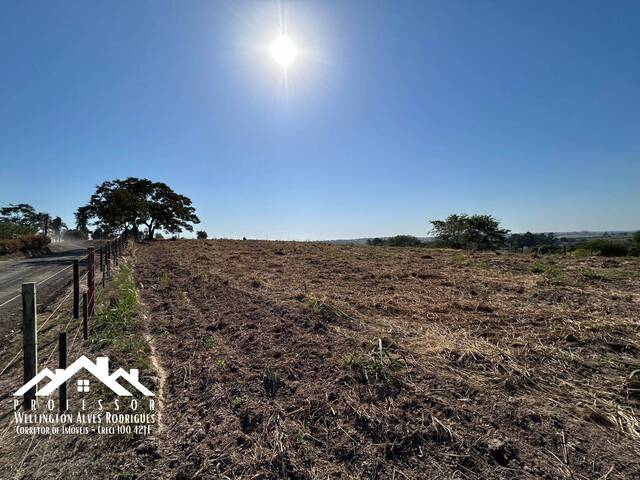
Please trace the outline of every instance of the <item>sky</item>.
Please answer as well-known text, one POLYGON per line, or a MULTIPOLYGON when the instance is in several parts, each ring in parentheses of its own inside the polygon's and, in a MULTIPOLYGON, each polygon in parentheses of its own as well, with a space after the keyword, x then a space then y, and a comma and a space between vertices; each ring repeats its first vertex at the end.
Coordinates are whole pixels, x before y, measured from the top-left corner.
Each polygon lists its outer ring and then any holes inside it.
POLYGON ((449 213, 491 213, 513 232, 640 229, 640 1, 479 1, 377 0, 267 1, 13 1, 1 2, 0 29, 0 204, 25 202, 73 223, 73 213, 103 181, 131 176, 164 182, 191 199, 209 237, 313 240, 430 233, 429 220, 445 218, 449 213), (269 44, 284 30, 300 52, 285 72, 270 56, 269 44))

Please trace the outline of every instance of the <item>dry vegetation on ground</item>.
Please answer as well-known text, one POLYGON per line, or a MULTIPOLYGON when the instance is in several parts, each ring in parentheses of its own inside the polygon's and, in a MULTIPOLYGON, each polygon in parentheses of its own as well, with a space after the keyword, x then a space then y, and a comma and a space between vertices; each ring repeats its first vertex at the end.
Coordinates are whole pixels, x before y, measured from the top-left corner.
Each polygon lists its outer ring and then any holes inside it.
POLYGON ((638 478, 640 474, 640 402, 639 359, 640 262, 636 259, 571 258, 419 249, 370 248, 288 242, 228 241, 165 241, 140 249, 136 277, 150 315, 149 324, 162 365, 168 372, 165 435, 147 441, 130 468, 156 478, 638 478))

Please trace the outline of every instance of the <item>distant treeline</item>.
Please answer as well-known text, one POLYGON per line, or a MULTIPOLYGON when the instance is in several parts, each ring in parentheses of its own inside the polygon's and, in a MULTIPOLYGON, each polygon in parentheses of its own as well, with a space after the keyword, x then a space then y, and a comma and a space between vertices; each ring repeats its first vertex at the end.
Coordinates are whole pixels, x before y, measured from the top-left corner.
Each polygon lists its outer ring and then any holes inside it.
POLYGON ((386 238, 381 238, 377 237, 372 239, 367 239, 367 245, 376 246, 382 246, 405 247, 411 247, 420 246, 424 244, 421 240, 414 236, 408 235, 397 235, 392 237, 386 238))
POLYGON ((573 252, 578 255, 625 256, 640 256, 640 232, 635 233, 632 239, 599 239, 588 241, 562 238, 558 239, 553 233, 518 233, 510 234, 509 230, 500 227, 500 222, 490 215, 451 214, 444 220, 431 220, 433 240, 425 241, 410 235, 398 235, 387 238, 378 237, 367 240, 367 245, 374 246, 449 248, 477 250, 492 250, 505 249, 517 251, 532 251, 539 254, 573 252))

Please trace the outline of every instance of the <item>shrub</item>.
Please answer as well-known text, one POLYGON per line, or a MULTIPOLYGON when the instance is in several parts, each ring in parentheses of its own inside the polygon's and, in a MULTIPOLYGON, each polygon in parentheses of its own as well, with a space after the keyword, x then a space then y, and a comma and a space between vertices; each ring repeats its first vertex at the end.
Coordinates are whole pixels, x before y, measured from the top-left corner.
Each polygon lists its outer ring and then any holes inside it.
POLYGON ((612 240, 606 240, 602 239, 600 240, 593 240, 580 245, 576 249, 576 254, 579 256, 589 255, 610 256, 626 256, 630 248, 624 242, 612 240))
POLYGON ((29 234, 17 239, 0 240, 0 255, 8 254, 16 252, 20 250, 24 251, 35 250, 39 250, 50 243, 50 239, 42 235, 33 235, 29 234))
POLYGON ((21 244, 20 249, 24 251, 29 250, 37 250, 42 248, 49 244, 51 240, 47 237, 42 235, 26 235, 20 238, 20 242, 21 244))
POLYGON ((21 243, 19 239, 11 239, 7 240, 0 240, 0 255, 12 253, 18 251, 20 248, 21 243))
POLYGON ((197 231, 197 239, 207 239, 208 237, 208 235, 206 231, 197 231))
POLYGON ((417 238, 413 236, 409 235, 397 235, 387 239, 386 242, 387 245, 395 247, 412 247, 421 245, 422 242, 417 238))
POLYGON ((636 257, 640 256, 640 243, 636 243, 634 242, 629 248, 628 253, 626 253, 630 256, 634 256, 636 257))

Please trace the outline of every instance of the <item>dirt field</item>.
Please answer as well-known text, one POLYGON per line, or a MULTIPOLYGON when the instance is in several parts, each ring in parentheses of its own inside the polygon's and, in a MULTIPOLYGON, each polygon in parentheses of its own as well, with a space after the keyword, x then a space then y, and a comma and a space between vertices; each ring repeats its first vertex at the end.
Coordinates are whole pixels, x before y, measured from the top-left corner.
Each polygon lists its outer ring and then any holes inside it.
POLYGON ((139 249, 136 274, 160 362, 168 374, 163 415, 164 433, 140 450, 132 468, 154 478, 640 478, 640 377, 631 373, 640 367, 640 273, 638 260, 550 256, 539 259, 526 255, 342 246, 286 242, 230 241, 165 241, 139 249))

